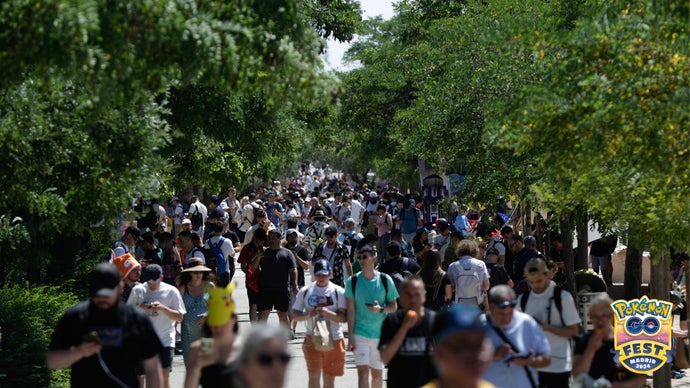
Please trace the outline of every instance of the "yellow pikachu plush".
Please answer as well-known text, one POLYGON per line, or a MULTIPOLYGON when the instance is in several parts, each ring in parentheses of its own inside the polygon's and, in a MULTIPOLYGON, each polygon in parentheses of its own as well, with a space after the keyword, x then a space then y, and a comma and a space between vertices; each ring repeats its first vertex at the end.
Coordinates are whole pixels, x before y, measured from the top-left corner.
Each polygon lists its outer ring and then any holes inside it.
POLYGON ((218 287, 216 288, 207 287, 207 291, 209 295, 208 302, 208 315, 206 321, 209 326, 223 326, 229 321, 234 311, 235 305, 232 296, 235 286, 235 282, 230 282, 227 287, 223 288, 218 287))

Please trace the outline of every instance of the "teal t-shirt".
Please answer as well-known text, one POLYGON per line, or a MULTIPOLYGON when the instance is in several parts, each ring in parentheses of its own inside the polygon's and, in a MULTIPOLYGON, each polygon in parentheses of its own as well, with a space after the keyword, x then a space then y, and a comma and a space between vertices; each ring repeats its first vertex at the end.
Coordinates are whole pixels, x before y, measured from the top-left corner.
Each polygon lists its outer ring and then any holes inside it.
POLYGON ((355 309, 355 313, 354 334, 373 339, 380 338, 382 324, 387 315, 370 311, 365 304, 374 304, 377 300, 381 306, 388 304, 400 297, 393 281, 389 275, 383 274, 388 284, 388 290, 387 294, 378 271, 375 271, 375 277, 371 280, 366 279, 360 271, 354 275, 358 278, 356 285, 356 290, 354 295, 352 289, 352 276, 346 282, 346 290, 345 294, 346 298, 354 299, 355 309))

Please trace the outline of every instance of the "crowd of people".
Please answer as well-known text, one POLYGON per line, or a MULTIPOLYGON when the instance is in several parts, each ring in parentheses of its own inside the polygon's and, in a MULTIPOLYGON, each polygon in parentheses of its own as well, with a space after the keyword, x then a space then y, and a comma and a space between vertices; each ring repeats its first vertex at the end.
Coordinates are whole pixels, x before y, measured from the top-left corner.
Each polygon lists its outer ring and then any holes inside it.
POLYGON ((295 338, 299 321, 305 325, 302 349, 308 372, 308 387, 334 387, 344 372, 347 352, 352 352, 360 387, 381 387, 386 366, 388 387, 565 387, 581 373, 594 380, 604 378, 616 386, 640 386, 645 378, 625 371, 607 350, 613 345, 613 314, 606 294, 592 303, 588 313, 596 331, 582 335, 582 323, 572 295, 555 281, 560 266, 541 252, 533 235, 521 236, 508 225, 495 229, 468 221, 468 209, 459 208, 453 223, 441 217, 430 225, 423 216, 420 196, 400 193, 395 187, 354 187, 325 169, 318 174, 302 176, 239 196, 234 187, 227 190, 227 197, 212 196, 207 206, 194 195, 187 206, 176 196, 165 207, 154 200, 143 212, 139 225, 126 228, 120 240, 114 244, 109 262, 97 265, 91 274, 90 299, 67 311, 54 332, 48 355, 49 369, 72 367, 72 386, 90 386, 98 382, 106 386, 168 386, 176 346, 182 352, 186 370, 185 387, 256 387, 283 386, 290 357, 286 342, 295 338), (238 341, 237 313, 233 299, 235 258, 244 275, 252 330, 238 341), (265 326, 271 311, 276 311, 281 328, 265 326))

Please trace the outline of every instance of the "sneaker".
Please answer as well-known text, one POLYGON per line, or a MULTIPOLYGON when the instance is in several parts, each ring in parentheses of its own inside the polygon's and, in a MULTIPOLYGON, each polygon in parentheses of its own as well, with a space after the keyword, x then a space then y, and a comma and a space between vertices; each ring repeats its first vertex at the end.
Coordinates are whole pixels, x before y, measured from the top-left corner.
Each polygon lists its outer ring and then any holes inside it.
POLYGON ((680 379, 685 377, 686 376, 684 372, 678 372, 674 370, 672 370, 672 379, 680 379))

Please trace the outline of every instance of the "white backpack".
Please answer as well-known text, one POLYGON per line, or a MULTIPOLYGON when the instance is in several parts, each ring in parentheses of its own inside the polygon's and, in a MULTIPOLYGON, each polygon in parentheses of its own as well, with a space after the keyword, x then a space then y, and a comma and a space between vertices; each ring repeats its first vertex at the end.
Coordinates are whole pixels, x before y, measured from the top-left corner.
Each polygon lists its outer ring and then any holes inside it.
POLYGON ((476 271, 472 269, 471 261, 467 260, 469 265, 468 268, 464 268, 462 264, 458 261, 458 266, 460 273, 456 280, 455 287, 455 299, 456 303, 474 303, 478 304, 482 303, 481 281, 476 271))

